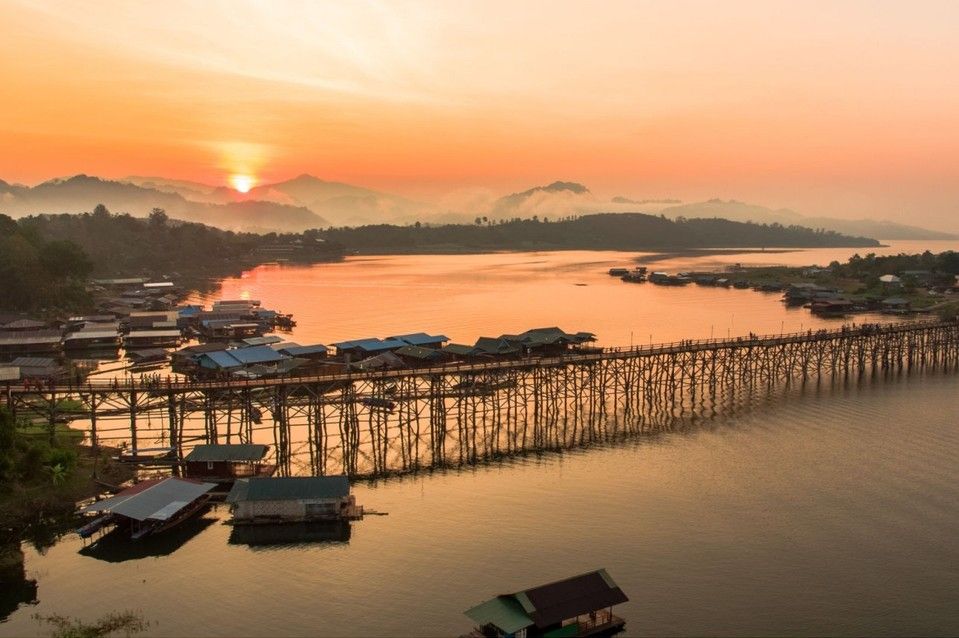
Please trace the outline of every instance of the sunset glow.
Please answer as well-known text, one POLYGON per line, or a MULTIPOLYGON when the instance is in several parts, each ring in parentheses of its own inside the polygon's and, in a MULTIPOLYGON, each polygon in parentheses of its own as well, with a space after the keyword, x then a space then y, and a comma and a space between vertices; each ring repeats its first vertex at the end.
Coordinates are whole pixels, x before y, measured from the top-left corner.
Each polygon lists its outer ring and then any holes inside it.
POLYGON ((0 72, 5 80, 0 91, 0 180, 30 183, 81 172, 115 178, 135 173, 222 184, 224 175, 255 175, 262 184, 306 173, 411 197, 440 197, 477 188, 499 195, 560 179, 582 182, 601 197, 732 198, 824 215, 878 217, 959 229, 952 207, 959 198, 959 85, 957 79, 959 3, 837 3, 713 2, 690 0, 674 3, 606 2, 600 10, 585 3, 433 2, 174 2, 171 6, 109 0, 93 3, 10 1, 0 4, 0 72))
POLYGON ((234 189, 241 193, 247 193, 255 185, 255 180, 251 175, 235 174, 230 176, 230 182, 234 189))

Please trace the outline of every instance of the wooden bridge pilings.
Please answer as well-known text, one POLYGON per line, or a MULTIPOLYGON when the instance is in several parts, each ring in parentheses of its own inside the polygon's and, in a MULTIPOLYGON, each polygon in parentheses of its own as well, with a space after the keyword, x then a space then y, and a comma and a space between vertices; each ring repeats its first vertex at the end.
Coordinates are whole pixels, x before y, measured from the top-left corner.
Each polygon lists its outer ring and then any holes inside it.
POLYGON ((567 449, 620 439, 673 426, 677 421, 704 418, 747 404, 756 397, 797 384, 849 378, 882 372, 953 371, 959 367, 959 324, 952 322, 914 322, 898 324, 870 325, 796 334, 684 342, 547 357, 402 370, 263 380, 139 384, 132 381, 42 388, 9 386, 3 399, 13 411, 54 421, 65 416, 82 426, 93 445, 127 446, 132 451, 167 445, 182 453, 198 442, 270 442, 281 474, 341 474, 368 476, 467 464, 536 451, 567 449))

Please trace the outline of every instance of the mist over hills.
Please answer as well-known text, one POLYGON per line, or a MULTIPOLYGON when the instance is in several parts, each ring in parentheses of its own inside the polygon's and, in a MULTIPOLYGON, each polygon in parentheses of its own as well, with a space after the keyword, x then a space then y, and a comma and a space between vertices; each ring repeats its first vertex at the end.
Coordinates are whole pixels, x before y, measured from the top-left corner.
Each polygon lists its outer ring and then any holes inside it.
POLYGON ((297 232, 311 228, 393 224, 432 224, 471 223, 478 217, 498 220, 533 217, 556 220, 572 216, 600 213, 658 213, 673 219, 720 218, 733 221, 802 226, 836 231, 847 235, 888 239, 953 239, 956 235, 893 222, 866 219, 854 220, 804 215, 788 208, 775 209, 734 200, 712 199, 704 202, 682 203, 675 199, 634 199, 620 195, 607 200, 596 196, 586 185, 572 181, 558 181, 500 197, 488 194, 467 199, 448 199, 441 204, 414 201, 397 195, 304 174, 288 180, 257 186, 246 193, 193 181, 157 177, 133 176, 120 180, 109 180, 83 175, 47 181, 32 187, 12 184, 0 180, 0 212, 16 217, 47 213, 80 213, 90 211, 101 202, 111 210, 145 218, 153 207, 164 208, 170 217, 233 230, 255 232, 297 232))
POLYGON ((83 175, 68 178, 50 180, 33 187, 6 184, 0 185, 0 212, 15 217, 47 213, 78 213, 89 212, 101 202, 114 212, 125 212, 137 217, 146 217, 155 206, 164 209, 170 217, 210 225, 229 230, 270 232, 275 231, 295 231, 327 225, 326 220, 306 208, 264 201, 248 201, 217 204, 189 200, 178 192, 171 192, 83 175))
POLYGON ((664 208, 660 212, 671 218, 722 218, 734 221, 752 221, 758 223, 775 223, 825 229, 851 235, 873 237, 882 239, 921 240, 954 239, 956 235, 944 232, 882 220, 859 219, 854 220, 817 216, 807 216, 790 209, 774 209, 733 200, 712 199, 704 202, 690 203, 664 208))
POLYGON ((289 180, 256 186, 245 194, 226 187, 216 187, 193 182, 152 177, 128 177, 125 181, 142 186, 179 194, 186 199, 219 204, 254 201, 269 202, 308 209, 322 218, 329 225, 342 226, 389 222, 403 223, 415 221, 438 213, 433 205, 414 201, 398 196, 340 182, 327 181, 305 173, 289 180))

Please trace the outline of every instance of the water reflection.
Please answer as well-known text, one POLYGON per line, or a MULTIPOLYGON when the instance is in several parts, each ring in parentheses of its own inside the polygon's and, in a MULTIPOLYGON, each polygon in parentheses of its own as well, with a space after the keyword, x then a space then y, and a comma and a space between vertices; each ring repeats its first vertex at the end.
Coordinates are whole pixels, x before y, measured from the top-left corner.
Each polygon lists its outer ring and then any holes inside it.
POLYGON ((349 521, 329 521, 325 522, 278 524, 235 525, 230 534, 229 543, 235 545, 246 545, 259 549, 283 549, 302 544, 331 543, 348 543, 351 535, 351 525, 349 521))
POLYGON ((18 545, 0 547, 0 622, 3 622, 22 605, 35 605, 39 602, 37 598, 38 586, 36 580, 26 578, 23 552, 18 545))
POLYGON ((129 529, 115 528, 101 536, 96 540, 80 549, 79 553, 84 556, 112 563, 119 563, 127 561, 168 556, 182 547, 218 520, 218 519, 204 516, 190 519, 163 533, 137 540, 131 540, 129 529))

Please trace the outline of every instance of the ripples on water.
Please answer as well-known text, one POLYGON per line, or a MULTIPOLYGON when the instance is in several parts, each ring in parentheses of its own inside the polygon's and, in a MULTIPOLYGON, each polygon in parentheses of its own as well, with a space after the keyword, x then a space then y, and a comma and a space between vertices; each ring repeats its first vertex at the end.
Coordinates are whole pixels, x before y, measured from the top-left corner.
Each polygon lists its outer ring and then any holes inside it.
POLYGON ((950 406, 959 387, 959 376, 916 375, 783 392, 737 412, 618 445, 567 453, 536 455, 494 465, 359 484, 354 488, 360 503, 391 514, 354 523, 348 540, 270 545, 232 544, 222 508, 166 555, 113 560, 77 554, 82 542, 71 536, 41 556, 27 549, 27 576, 38 579, 40 606, 18 610, 0 630, 4 636, 36 632, 32 612, 90 616, 118 608, 140 609, 156 634, 277 635, 459 635, 470 627, 461 611, 493 594, 522 588, 604 565, 633 600, 620 609, 632 635, 850 635, 955 634, 959 622, 954 592, 959 591, 959 469, 959 438, 950 406))

